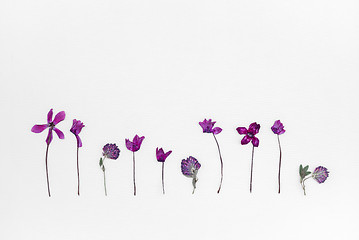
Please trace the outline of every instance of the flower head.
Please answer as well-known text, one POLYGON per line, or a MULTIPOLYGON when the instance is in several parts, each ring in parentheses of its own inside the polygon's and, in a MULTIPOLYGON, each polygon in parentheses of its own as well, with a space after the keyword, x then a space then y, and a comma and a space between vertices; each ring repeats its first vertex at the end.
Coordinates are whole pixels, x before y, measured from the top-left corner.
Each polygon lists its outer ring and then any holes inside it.
POLYGON ((129 139, 125 139, 127 149, 133 152, 135 152, 139 150, 141 146, 142 142, 143 141, 145 137, 144 136, 140 137, 136 134, 135 137, 134 136, 132 143, 129 139))
POLYGON ((186 159, 183 159, 181 163, 181 170, 184 175, 191 178, 196 178, 197 173, 201 166, 201 164, 193 157, 191 156, 186 159))
POLYGON ((168 153, 164 153, 164 151, 161 147, 160 149, 156 148, 156 157, 158 162, 165 162, 166 158, 173 152, 171 151, 166 152, 168 153))
POLYGON ((75 136, 77 140, 77 147, 82 147, 82 142, 79 136, 79 134, 84 126, 85 126, 81 121, 74 119, 73 122, 73 124, 70 130, 75 136))
POLYGON ((318 183, 323 183, 327 179, 329 175, 329 171, 327 170, 328 169, 322 166, 320 166, 318 167, 313 171, 312 176, 318 183))
POLYGON ((223 130, 219 127, 217 127, 213 128, 216 122, 212 122, 212 120, 211 119, 207 120, 205 118, 203 122, 199 122, 199 124, 202 128, 203 129, 203 133, 211 133, 215 134, 215 135, 220 133, 223 130))
POLYGON ((279 119, 278 121, 277 119, 277 122, 276 120, 271 128, 274 134, 280 135, 284 133, 285 133, 286 129, 285 131, 284 126, 279 119))
POLYGON ((115 160, 119 157, 120 151, 120 150, 117 146, 116 144, 106 144, 103 148, 103 156, 107 158, 115 160))
POLYGON ((244 127, 239 127, 236 129, 238 133, 242 135, 245 134, 245 135, 241 141, 241 145, 245 145, 252 141, 252 143, 254 147, 258 147, 259 145, 259 139, 256 137, 254 136, 259 132, 260 126, 260 124, 258 124, 255 122, 253 123, 251 123, 248 129, 248 130, 244 127))
POLYGON ((49 129, 48 135, 46 139, 46 143, 49 145, 53 139, 52 132, 53 129, 60 139, 64 139, 64 134, 59 129, 55 127, 57 124, 65 119, 65 112, 63 111, 57 113, 53 121, 52 119, 53 113, 53 109, 50 109, 47 116, 47 124, 38 125, 34 125, 31 130, 32 132, 36 133, 40 133, 46 129, 46 128, 50 128, 49 129))

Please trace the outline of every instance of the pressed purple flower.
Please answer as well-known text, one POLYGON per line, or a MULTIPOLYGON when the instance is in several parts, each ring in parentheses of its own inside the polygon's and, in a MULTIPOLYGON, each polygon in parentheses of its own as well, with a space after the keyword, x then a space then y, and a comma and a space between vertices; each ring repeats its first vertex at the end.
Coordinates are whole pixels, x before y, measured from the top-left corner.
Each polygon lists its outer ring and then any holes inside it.
POLYGON ((285 133, 286 129, 285 131, 284 126, 279 119, 278 121, 277 119, 277 122, 276 120, 271 128, 274 134, 280 135, 284 133, 285 133))
POLYGON ((223 178, 223 162, 220 149, 219 144, 215 135, 219 134, 222 130, 221 128, 217 127, 213 128, 216 122, 212 122, 212 120, 211 119, 207 120, 205 118, 203 122, 199 122, 199 124, 202 128, 203 129, 203 133, 212 133, 218 148, 219 155, 221 167, 221 175, 219 187, 217 193, 219 193, 221 189, 223 178))
POLYGON ((316 168, 315 169, 312 174, 312 177, 319 183, 324 183, 328 177, 329 175, 329 171, 327 170, 328 169, 322 166, 320 166, 316 168))
POLYGON ((106 144, 103 148, 103 156, 110 159, 116 160, 119 156, 120 150, 116 144, 106 144))
POLYGON ((241 142, 242 145, 245 145, 249 143, 251 141, 254 147, 258 147, 259 145, 259 139, 256 137, 254 136, 259 132, 260 126, 260 124, 258 124, 255 122, 253 123, 251 123, 248 129, 248 130, 244 127, 239 127, 236 129, 238 133, 242 135, 245 134, 241 142))
POLYGON ((193 194, 196 188, 196 182, 198 181, 197 176, 198 170, 200 169, 201 165, 194 157, 191 156, 186 159, 183 159, 181 163, 181 170, 184 176, 185 175, 187 177, 192 178, 193 189, 193 193, 192 191, 193 194))
POLYGON ((141 146, 142 142, 143 141, 145 137, 144 136, 140 137, 136 134, 132 142, 128 139, 125 139, 125 142, 127 149, 133 152, 133 177, 134 191, 134 195, 136 195, 136 189, 135 172, 135 152, 139 150, 141 146))
POLYGON ((52 132, 53 130, 57 134, 60 139, 64 139, 64 135, 62 131, 61 131, 57 128, 56 127, 57 124, 65 119, 65 112, 63 111, 57 113, 54 119, 55 120, 52 120, 53 114, 53 109, 50 109, 50 110, 47 115, 47 124, 38 125, 34 125, 31 130, 32 132, 36 133, 40 133, 46 129, 47 128, 49 128, 48 134, 46 140, 47 145, 46 152, 45 160, 47 184, 48 192, 49 197, 51 197, 49 181, 48 170, 48 166, 47 162, 48 156, 48 152, 49 146, 52 141, 53 137, 52 132))
POLYGON ((73 120, 73 124, 70 130, 75 136, 77 140, 77 168, 78 186, 78 195, 80 195, 80 185, 79 168, 79 148, 82 147, 82 142, 79 136, 79 134, 84 126, 85 126, 81 121, 74 119, 73 120))
POLYGON ((166 159, 172 152, 173 151, 168 151, 166 154, 162 148, 159 148, 161 149, 156 148, 156 155, 157 161, 162 163, 162 186, 163 194, 165 194, 164 185, 164 164, 166 159))
POLYGON ((82 142, 79 136, 79 132, 80 133, 82 129, 85 125, 79 120, 74 119, 73 122, 73 124, 70 130, 70 132, 72 132, 75 136, 77 140, 77 147, 82 147, 82 142))
POLYGON ((216 122, 212 122, 212 120, 211 119, 207 120, 205 118, 203 122, 199 122, 199 124, 202 128, 203 129, 203 133, 211 133, 215 134, 215 135, 220 133, 223 130, 219 127, 217 127, 213 128, 216 122))
POLYGON ((134 136, 132 143, 129 139, 125 139, 125 141, 127 149, 133 152, 135 152, 139 150, 141 146, 142 142, 143 141, 145 137, 144 136, 140 137, 136 134, 135 137, 134 136))
POLYGON ((240 127, 236 128, 237 132, 242 135, 245 134, 245 135, 241 141, 241 144, 244 145, 249 144, 247 143, 252 142, 253 147, 252 150, 251 169, 250 182, 250 192, 252 192, 252 185, 253 167, 254 147, 258 147, 259 145, 259 139, 256 137, 254 136, 259 132, 260 126, 260 124, 258 124, 255 122, 253 123, 251 123, 248 129, 244 127, 240 127))

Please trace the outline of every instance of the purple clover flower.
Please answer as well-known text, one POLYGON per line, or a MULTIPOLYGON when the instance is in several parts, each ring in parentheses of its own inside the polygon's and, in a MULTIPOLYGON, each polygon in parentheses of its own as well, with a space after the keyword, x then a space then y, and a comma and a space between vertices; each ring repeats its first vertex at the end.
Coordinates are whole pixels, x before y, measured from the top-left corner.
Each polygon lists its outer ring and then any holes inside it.
POLYGON ((280 135, 284 133, 285 133, 286 130, 284 130, 284 126, 279 119, 278 121, 277 119, 277 122, 276 120, 271 128, 274 134, 280 135))
POLYGON ((219 127, 217 127, 213 128, 216 122, 212 122, 212 120, 211 119, 207 120, 205 118, 203 122, 199 122, 199 124, 202 128, 203 129, 203 133, 213 133, 214 135, 218 134, 223 130, 219 127))
POLYGON ((79 120, 74 119, 73 122, 73 124, 70 130, 70 132, 72 132, 75 136, 77 140, 77 147, 82 147, 82 142, 79 136, 80 133, 82 129, 85 125, 79 120))
POLYGON ((47 116, 47 124, 38 125, 34 125, 31 130, 32 132, 36 133, 40 133, 46 129, 46 128, 50 128, 49 129, 48 135, 46 139, 46 143, 49 145, 53 139, 52 132, 53 129, 60 139, 64 139, 64 135, 62 131, 61 131, 57 128, 56 127, 57 124, 65 119, 65 112, 63 111, 57 113, 53 121, 52 119, 53 113, 53 109, 50 109, 47 116))
POLYGON ((185 175, 187 177, 192 178, 193 190, 192 194, 193 194, 196 188, 196 183, 198 180, 197 175, 199 168, 200 170, 201 164, 193 157, 191 156, 186 159, 183 159, 181 163, 181 170, 184 176, 185 175))
POLYGON ((48 196, 51 197, 49 181, 48 170, 48 162, 47 164, 48 156, 48 152, 49 146, 52 141, 53 137, 53 135, 52 131, 53 131, 57 134, 60 139, 64 139, 64 135, 62 131, 61 131, 57 128, 56 127, 57 124, 65 119, 65 112, 63 111, 57 113, 54 119, 55 120, 52 120, 53 114, 53 109, 50 109, 50 110, 47 115, 47 124, 38 125, 34 125, 31 130, 31 131, 35 133, 39 133, 43 132, 46 128, 49 128, 48 134, 46 140, 47 145, 46 152, 45 160, 46 170, 47 186, 48 192, 48 196))
POLYGON ((116 160, 119 156, 120 150, 116 144, 106 144, 103 148, 103 156, 110 159, 116 160))
POLYGON ((260 124, 258 124, 255 122, 253 123, 251 123, 248 129, 244 127, 239 127, 236 129, 238 133, 242 135, 245 134, 245 135, 241 141, 241 145, 245 145, 252 141, 252 143, 254 147, 258 147, 259 145, 259 139, 256 137, 254 136, 259 132, 260 126, 260 124))
POLYGON ((165 194, 164 185, 164 164, 166 159, 172 152, 173 151, 168 151, 166 154, 162 148, 159 148, 161 149, 156 148, 156 155, 157 161, 162 163, 162 186, 163 194, 165 194))
POLYGON ((312 177, 319 183, 324 183, 328 177, 329 175, 329 171, 327 170, 328 169, 322 166, 320 166, 316 168, 315 169, 312 174, 312 177))
POLYGON ((136 134, 135 137, 134 136, 132 143, 129 139, 125 139, 125 141, 127 149, 133 152, 135 152, 139 150, 141 146, 142 142, 143 141, 145 137, 144 136, 140 137, 136 134))

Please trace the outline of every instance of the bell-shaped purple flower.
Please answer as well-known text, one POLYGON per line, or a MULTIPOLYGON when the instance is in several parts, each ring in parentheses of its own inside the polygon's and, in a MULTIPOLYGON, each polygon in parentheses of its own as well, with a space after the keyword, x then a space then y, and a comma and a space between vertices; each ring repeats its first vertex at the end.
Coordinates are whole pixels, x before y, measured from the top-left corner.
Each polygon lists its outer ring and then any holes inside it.
POLYGON ((236 129, 238 133, 242 135, 245 134, 245 135, 241 141, 241 144, 244 145, 248 144, 251 141, 254 147, 258 147, 259 145, 259 139, 256 137, 254 136, 259 132, 260 126, 260 124, 258 124, 255 122, 253 123, 251 123, 248 129, 244 127, 239 127, 236 129))
POLYGON ((75 136, 77 140, 77 147, 82 147, 82 142, 79 136, 79 132, 80 133, 82 129, 85 125, 79 120, 74 119, 73 122, 73 124, 70 130, 70 132, 72 132, 75 136))
POLYGON ((276 120, 271 128, 271 130, 272 130, 274 134, 280 135, 284 133, 285 133, 286 129, 285 131, 284 126, 279 119, 278 121, 277 119, 277 122, 276 120))
POLYGON ((315 169, 312 174, 312 177, 319 183, 324 183, 328 177, 329 175, 329 171, 327 170, 328 169, 322 166, 320 166, 316 168, 315 169))
POLYGON ((127 149, 133 152, 135 152, 139 150, 141 146, 142 142, 143 141, 145 137, 144 136, 140 137, 136 134, 135 137, 134 136, 132 143, 129 139, 125 139, 125 141, 127 149))
POLYGON ((166 154, 162 148, 159 148, 161 149, 156 148, 156 157, 158 162, 165 162, 166 158, 172 153, 172 151, 168 151, 166 154))
POLYGON ((213 128, 216 122, 212 122, 212 120, 211 119, 207 120, 205 118, 203 122, 199 122, 199 124, 202 128, 203 129, 203 133, 211 133, 215 134, 215 135, 220 133, 223 130, 219 127, 217 127, 213 128))
POLYGON ((116 144, 106 144, 103 148, 103 156, 107 158, 115 160, 119 157, 120 151, 120 150, 116 144))
POLYGON ((46 139, 46 143, 49 145, 51 142, 53 138, 52 131, 56 131, 55 132, 58 136, 60 139, 64 139, 64 135, 62 131, 61 131, 57 128, 56 127, 57 124, 65 119, 65 112, 63 111, 57 113, 53 121, 52 119, 53 113, 53 109, 50 109, 47 116, 47 124, 38 125, 34 125, 31 130, 32 132, 36 133, 40 133, 46 129, 46 128, 50 128, 49 129, 48 135, 46 139))

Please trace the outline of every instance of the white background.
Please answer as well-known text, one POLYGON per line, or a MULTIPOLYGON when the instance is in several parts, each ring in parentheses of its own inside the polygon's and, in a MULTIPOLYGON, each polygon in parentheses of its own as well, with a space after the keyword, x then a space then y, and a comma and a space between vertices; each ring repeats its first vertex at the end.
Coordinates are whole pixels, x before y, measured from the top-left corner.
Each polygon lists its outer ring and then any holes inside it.
POLYGON ((358 77, 359 1, 283 1, 192 1, 106 1, 1 0, 0 5, 0 77, 1 136, 0 199, 1 239, 276 239, 359 239, 358 222, 358 155, 358 77), (44 124, 50 107, 55 114, 64 109, 67 118, 57 126, 65 133, 65 140, 59 140, 55 134, 49 150, 49 169, 52 198, 47 198, 45 168, 46 131, 36 135, 29 130, 35 124, 44 124), (259 148, 255 148, 253 194, 249 193, 251 145, 242 146, 235 128, 255 121, 261 124, 259 148), (213 137, 209 134, 203 134, 198 122, 211 117, 223 131, 218 137, 224 160, 224 179, 222 193, 217 194, 220 169, 218 154, 213 137), (330 170, 329 180, 320 185, 311 179, 307 181, 307 194, 305 198, 299 183, 298 168, 300 164, 310 164, 310 171, 321 164, 330 170), (76 139, 69 131, 74 118, 82 120, 86 125, 81 134, 84 146, 80 150, 81 197, 76 196, 76 139), (107 160, 108 197, 104 196, 102 173, 98 164, 105 143, 117 143, 121 150, 119 160, 107 160), (196 193, 192 195, 191 180, 181 175, 179 162, 190 155, 196 157, 202 165, 196 193), (140 151, 136 153, 138 196, 132 196, 132 154, 125 148, 124 139, 135 135, 146 136, 140 151), (276 119, 281 119, 287 131, 281 138, 283 151, 282 180, 282 193, 277 195, 277 171, 279 154, 276 137, 269 129, 276 119), (161 167, 155 158, 155 147, 174 150, 166 162, 166 196, 161 195, 161 167))

